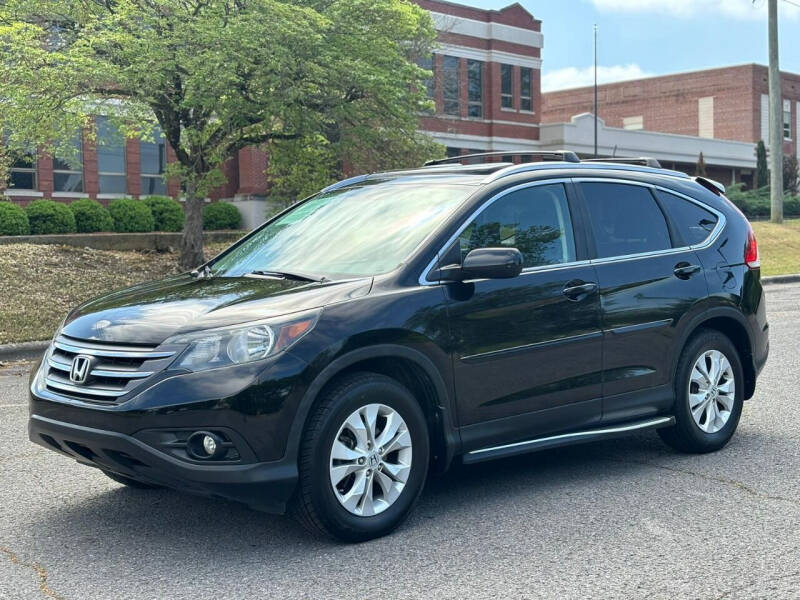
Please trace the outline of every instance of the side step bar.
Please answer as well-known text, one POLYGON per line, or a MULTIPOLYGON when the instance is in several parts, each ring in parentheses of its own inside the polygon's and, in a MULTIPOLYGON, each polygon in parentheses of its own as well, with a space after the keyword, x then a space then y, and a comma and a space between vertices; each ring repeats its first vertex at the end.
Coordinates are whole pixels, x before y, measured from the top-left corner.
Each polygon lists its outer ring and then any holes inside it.
POLYGON ((675 418, 671 416, 666 416, 614 426, 587 430, 550 436, 498 446, 485 448, 471 451, 463 456, 463 463, 470 464, 558 447, 625 436, 634 432, 670 426, 675 424, 675 418))

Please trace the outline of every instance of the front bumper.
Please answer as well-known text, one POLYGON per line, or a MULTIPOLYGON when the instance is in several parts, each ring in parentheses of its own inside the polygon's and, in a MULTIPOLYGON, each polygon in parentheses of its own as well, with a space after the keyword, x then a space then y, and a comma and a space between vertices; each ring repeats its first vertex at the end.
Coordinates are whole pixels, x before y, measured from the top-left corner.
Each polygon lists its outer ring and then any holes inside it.
POLYGON ((123 475, 142 482, 160 485, 199 495, 223 498, 242 502, 256 509, 268 512, 283 513, 297 481, 297 468, 294 460, 241 464, 214 465, 188 463, 172 457, 151 447, 131 436, 120 433, 71 424, 34 414, 29 419, 28 433, 31 441, 51 450, 55 450, 84 464, 123 475))
POLYGON ((304 378, 307 364, 286 352, 259 365, 253 363, 194 373, 167 373, 129 399, 120 402, 99 404, 57 395, 47 388, 38 365, 33 371, 30 384, 30 402, 29 437, 33 442, 90 466, 117 473, 136 480, 201 495, 232 499, 263 511, 281 513, 292 494, 297 480, 296 452, 289 440, 289 433, 305 390, 304 378), (233 460, 215 461, 194 460, 181 451, 173 433, 199 430, 222 432, 239 453, 233 460))

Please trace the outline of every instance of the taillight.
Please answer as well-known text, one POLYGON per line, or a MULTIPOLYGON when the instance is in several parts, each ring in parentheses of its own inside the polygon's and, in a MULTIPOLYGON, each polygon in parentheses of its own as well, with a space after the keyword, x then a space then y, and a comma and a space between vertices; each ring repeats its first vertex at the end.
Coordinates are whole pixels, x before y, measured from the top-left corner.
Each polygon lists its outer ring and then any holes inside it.
POLYGON ((754 269, 760 268, 760 260, 757 241, 751 226, 748 229, 748 236, 745 251, 744 260, 749 269, 754 269))

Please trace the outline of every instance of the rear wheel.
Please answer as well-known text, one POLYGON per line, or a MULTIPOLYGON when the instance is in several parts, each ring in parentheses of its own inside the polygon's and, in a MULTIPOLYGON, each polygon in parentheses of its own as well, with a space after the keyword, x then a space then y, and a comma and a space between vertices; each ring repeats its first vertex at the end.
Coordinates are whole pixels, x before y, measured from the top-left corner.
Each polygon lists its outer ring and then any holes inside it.
POLYGON ((394 379, 378 374, 360 373, 344 377, 326 393, 312 415, 302 441, 299 461, 300 481, 292 509, 299 521, 310 531, 348 542, 362 541, 388 534, 407 517, 418 498, 425 482, 429 459, 429 441, 427 423, 418 402, 408 390, 394 379))
POLYGON ((680 358, 675 383, 676 400, 675 411, 676 425, 672 427, 658 430, 662 439, 673 448, 686 452, 701 453, 715 451, 725 446, 735 431, 740 418, 743 404, 743 371, 737 349, 724 334, 711 330, 703 330, 689 341, 680 358))

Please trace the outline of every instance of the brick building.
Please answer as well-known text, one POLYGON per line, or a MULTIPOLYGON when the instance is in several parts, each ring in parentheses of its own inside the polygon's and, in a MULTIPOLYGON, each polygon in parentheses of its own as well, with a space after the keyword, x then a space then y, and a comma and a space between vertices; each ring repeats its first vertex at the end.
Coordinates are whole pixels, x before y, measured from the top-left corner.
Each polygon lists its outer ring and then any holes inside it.
MULTIPOLYGON (((761 65, 742 65, 661 76, 604 85, 598 87, 598 113, 606 126, 631 131, 646 131, 755 144, 760 140, 769 141, 768 114, 768 68, 761 65)), ((569 122, 573 116, 593 111, 593 87, 583 87, 542 94, 542 124, 569 122)), ((800 148, 800 75, 782 72, 784 139, 784 153, 798 155, 800 148)), ((738 173, 747 184, 752 182, 751 169, 741 169, 738 173)))
POLYGON ((436 104, 436 114, 422 118, 421 129, 447 147, 449 156, 474 150, 535 149, 539 138, 539 120, 541 97, 541 53, 543 45, 540 22, 517 3, 500 10, 483 10, 437 0, 416 0, 417 4, 430 11, 439 34, 439 47, 433 58, 433 64, 425 64, 435 75, 428 88, 436 104))
MULTIPOLYGON (((535 148, 539 135, 541 49, 543 44, 541 23, 516 3, 498 11, 477 9, 439 0, 417 0, 418 4, 431 12, 440 35, 441 46, 428 67, 435 72, 428 89, 436 102, 436 113, 422 118, 422 129, 447 147, 450 154, 465 153, 469 150, 535 148)), ((4 193, 22 205, 41 196, 63 200, 90 197, 105 201, 124 196, 140 197, 157 194, 179 195, 179 186, 162 178, 166 164, 175 158, 163 138, 150 142, 117 139, 102 120, 98 124, 98 135, 104 142, 96 145, 85 136, 75 141, 79 161, 70 163, 46 155, 16 163, 12 170, 10 188, 4 193)), ((211 193, 211 199, 230 199, 239 201, 249 226, 248 211, 258 218, 263 216, 263 207, 251 205, 267 194, 267 156, 258 148, 245 148, 223 167, 228 183, 211 193)))

